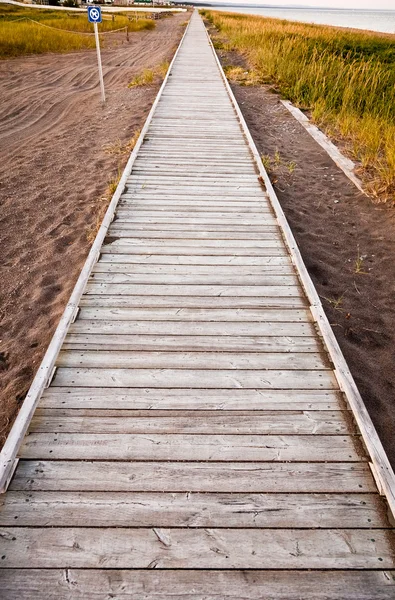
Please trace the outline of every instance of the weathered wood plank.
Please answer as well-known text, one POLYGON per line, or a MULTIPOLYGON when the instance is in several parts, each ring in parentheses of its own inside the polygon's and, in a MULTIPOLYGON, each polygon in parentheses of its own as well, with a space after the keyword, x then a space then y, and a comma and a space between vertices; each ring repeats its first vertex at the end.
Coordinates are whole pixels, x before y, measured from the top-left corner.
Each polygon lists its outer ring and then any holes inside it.
POLYGON ((94 568, 102 567, 111 568, 237 568, 275 568, 333 568, 351 569, 366 568, 392 568, 394 563, 393 543, 395 534, 387 530, 371 531, 343 529, 316 530, 262 529, 224 529, 88 528, 25 528, 9 527, 1 529, 0 542, 0 552, 5 557, 0 564, 0 568, 21 568, 29 564, 30 568, 63 568, 67 567, 94 568))
POLYGON ((99 416, 90 411, 84 416, 76 416, 69 411, 67 415, 49 416, 41 412, 34 417, 29 429, 30 433, 56 432, 69 433, 102 433, 106 434, 115 433, 137 433, 180 434, 184 433, 201 434, 268 434, 272 435, 307 434, 321 435, 342 434, 349 434, 356 430, 350 426, 351 420, 345 418, 341 411, 294 411, 290 410, 261 413, 252 412, 244 415, 236 415, 213 412, 200 414, 161 416, 150 415, 144 416, 127 415, 99 416))
POLYGON ((65 350, 72 349, 76 350, 91 349, 95 350, 148 351, 182 351, 190 352, 207 350, 215 352, 285 352, 289 354, 294 352, 305 353, 322 352, 322 347, 319 341, 315 337, 286 336, 280 337, 272 336, 268 337, 256 336, 207 336, 203 335, 191 336, 176 335, 174 336, 161 334, 157 335, 117 334, 99 333, 75 333, 71 332, 67 336, 63 346, 65 350))
POLYGON ((144 237, 144 233, 150 234, 152 238, 156 237, 158 233, 162 234, 160 239, 164 239, 176 232, 184 237, 188 237, 191 231, 199 236, 212 237, 215 233, 217 238, 223 239, 225 235, 229 235, 231 239, 240 239, 241 234, 259 234, 259 239, 267 239, 270 233, 277 234, 277 227, 273 218, 265 219, 264 223, 247 224, 243 223, 231 223, 226 219, 225 223, 215 222, 205 222, 201 219, 197 222, 178 218, 174 219, 163 214, 161 218, 145 218, 135 219, 131 216, 118 215, 122 220, 122 222, 117 221, 115 225, 110 230, 110 234, 121 235, 119 232, 129 232, 132 234, 142 233, 140 237, 144 237))
POLYGON ((137 211, 133 210, 133 206, 129 209, 122 207, 116 212, 124 218, 115 220, 116 225, 121 226, 129 221, 136 223, 142 222, 147 223, 153 222, 160 223, 183 223, 192 225, 205 224, 231 225, 235 226, 240 225, 247 225, 253 229, 255 225, 260 225, 264 231, 275 232, 279 232, 279 227, 268 225, 267 220, 269 215, 274 224, 276 222, 274 216, 259 212, 252 213, 246 212, 242 209, 238 212, 230 212, 212 211, 209 213, 203 209, 190 213, 190 207, 183 211, 176 207, 173 211, 168 204, 165 210, 158 211, 150 209, 148 206, 137 211))
POLYGON ((268 599, 273 600, 349 600, 393 600, 395 592, 395 571, 292 571, 247 571, 227 570, 215 571, 193 570, 163 571, 154 569, 146 570, 80 570, 67 568, 63 570, 57 569, 4 569, 1 573, 3 600, 100 600, 112 596, 126 600, 200 600, 252 600, 268 599))
POLYGON ((77 386, 104 387, 167 388, 171 389, 180 388, 235 389, 239 388, 260 389, 338 389, 337 382, 332 371, 318 370, 306 371, 300 370, 294 371, 258 370, 254 371, 240 370, 236 372, 232 370, 214 370, 170 369, 130 369, 82 368, 67 368, 59 367, 56 372, 53 381, 53 387, 73 387, 77 386))
POLYGON ((285 309, 281 310, 269 309, 239 309, 185 308, 176 306, 175 308, 131 308, 113 307, 109 308, 101 307, 82 307, 77 318, 81 320, 133 320, 186 321, 241 322, 245 321, 250 322, 310 322, 312 319, 310 311, 306 309, 285 309))
POLYGON ((66 461, 58 460, 21 460, 9 488, 15 491, 139 491, 172 492, 285 493, 350 493, 377 492, 368 464, 363 462, 353 463, 309 463, 303 462, 291 464, 284 463, 230 462, 163 462, 124 462, 77 460, 66 461))
POLYGON ((230 285, 206 285, 202 284, 198 285, 162 284, 126 284, 104 283, 96 282, 98 283, 88 283, 85 293, 91 295, 131 295, 164 296, 168 295, 173 296, 208 296, 243 297, 303 297, 299 286, 283 286, 243 285, 236 286, 230 285))
POLYGON ((205 286, 209 285, 238 286, 283 286, 287 287, 291 286, 295 286, 299 283, 296 275, 274 275, 270 273, 258 275, 242 275, 237 273, 230 275, 218 273, 201 275, 197 274, 188 275, 168 273, 158 273, 153 272, 145 273, 131 273, 95 272, 91 274, 90 280, 99 283, 127 284, 154 285, 162 284, 173 285, 201 285, 205 286))
POLYGON ((284 247, 272 248, 237 248, 233 245, 223 248, 210 246, 210 239, 198 248, 189 245, 191 240, 184 241, 182 245, 176 243, 166 246, 158 246, 156 239, 154 244, 151 242, 141 246, 141 244, 133 244, 131 240, 128 242, 124 239, 120 242, 119 238, 114 238, 108 237, 105 241, 101 249, 101 254, 144 255, 148 254, 160 256, 161 255, 186 256, 194 255, 219 257, 233 255, 237 254, 241 257, 247 256, 250 257, 289 257, 284 247))
POLYGON ((91 388, 87 387, 57 388, 51 387, 44 391, 39 407, 56 408, 99 408, 104 409, 110 406, 118 409, 165 410, 211 410, 215 411, 236 410, 332 410, 346 407, 339 391, 331 390, 254 390, 236 389, 232 390, 186 389, 161 389, 147 388, 143 389, 123 388, 91 388))
POLYGON ((92 333, 125 335, 130 334, 170 335, 209 336, 255 336, 268 337, 272 336, 279 337, 284 336, 307 337, 314 337, 315 330, 311 323, 295 322, 253 322, 243 321, 237 322, 193 321, 139 321, 117 320, 106 321, 90 320, 77 320, 70 328, 70 333, 92 333))
POLYGON ((325 436, 321 435, 246 435, 162 434, 96 434, 30 433, 25 439, 20 451, 20 456, 25 459, 46 460, 110 460, 127 461, 131 460, 142 461, 220 461, 227 462, 238 461, 275 462, 292 461, 299 462, 307 461, 314 457, 315 462, 351 462, 367 460, 354 436, 338 435, 325 436))
POLYGON ((100 368, 104 366, 108 369, 118 368, 139 369, 199 369, 208 370, 212 369, 253 370, 272 369, 301 370, 326 370, 330 369, 329 361, 322 355, 315 353, 252 353, 200 352, 137 352, 112 350, 108 351, 103 348, 93 351, 62 351, 58 357, 57 362, 58 367, 77 368, 100 368))
POLYGON ((290 265, 263 265, 257 266, 227 265, 208 265, 204 266, 200 265, 174 265, 168 264, 160 265, 152 263, 148 264, 111 263, 100 260, 91 272, 96 273, 130 273, 137 274, 141 273, 148 274, 153 273, 157 274, 178 275, 205 275, 213 277, 231 276, 236 277, 241 276, 254 276, 258 278, 261 276, 294 275, 294 268, 290 265))
POLYGON ((255 257, 231 255, 229 256, 202 256, 198 254, 191 254, 187 256, 152 254, 102 254, 99 263, 124 264, 146 265, 144 264, 186 266, 187 268, 195 266, 231 267, 241 267, 276 268, 282 266, 289 266, 292 264, 289 258, 285 256, 263 257, 255 257))
POLYGON ((0 497, 0 526, 23 527, 102 527, 104 523, 108 527, 179 527, 286 528, 390 528, 384 503, 378 495, 368 494, 273 494, 173 493, 87 492, 30 492, 10 492, 5 496, 0 497))
POLYGON ((271 248, 282 247, 282 241, 279 235, 273 232, 267 233, 263 233, 260 231, 252 231, 248 230, 239 232, 234 230, 228 231, 220 231, 216 228, 209 232, 208 228, 203 226, 200 230, 192 224, 185 224, 184 230, 171 230, 167 223, 163 223, 162 230, 157 231, 148 229, 143 231, 138 231, 134 229, 132 223, 126 223, 119 226, 117 222, 109 228, 109 235, 120 238, 121 243, 129 243, 135 240, 147 243, 145 240, 152 240, 161 244, 166 242, 182 244, 186 241, 194 241, 205 240, 217 243, 219 241, 234 245, 243 241, 248 241, 250 244, 256 241, 257 245, 262 247, 271 248), (172 240, 183 240, 175 242, 172 240))
POLYGON ((84 295, 79 303, 81 307, 85 306, 130 308, 175 308, 220 309, 236 309, 235 314, 237 310, 266 308, 275 309, 295 309, 307 307, 307 303, 303 297, 279 297, 261 296, 250 297, 202 296, 167 296, 153 295, 149 296, 145 295, 121 296, 104 296, 84 295))
MULTIPOLYGON (((153 253, 151 250, 147 250, 147 246, 160 248, 161 247, 166 248, 166 253, 173 253, 168 251, 169 248, 182 246, 186 248, 199 248, 199 255, 206 250, 210 249, 210 255, 215 253, 211 250, 221 248, 225 254, 239 254, 239 250, 235 250, 235 248, 244 250, 248 255, 252 250, 257 249, 262 252, 269 252, 268 256, 277 256, 276 249, 280 251, 280 255, 288 255, 280 238, 277 240, 247 239, 214 239, 206 238, 204 245, 200 239, 185 239, 176 242, 169 239, 156 239, 148 243, 146 239, 133 239, 121 238, 118 236, 110 236, 106 238, 105 243, 112 249, 118 246, 126 246, 135 247, 144 246, 144 254, 153 253)), ((188 254, 192 251, 188 250, 188 254)))

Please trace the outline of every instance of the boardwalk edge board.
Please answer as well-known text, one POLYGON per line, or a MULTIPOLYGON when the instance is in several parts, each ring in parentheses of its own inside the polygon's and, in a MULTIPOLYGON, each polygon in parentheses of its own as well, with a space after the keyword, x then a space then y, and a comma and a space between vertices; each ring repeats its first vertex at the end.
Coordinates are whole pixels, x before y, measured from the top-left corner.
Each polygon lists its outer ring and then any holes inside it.
POLYGON ((17 454, 28 428, 42 394, 52 376, 56 359, 61 348, 70 326, 75 318, 79 306, 79 302, 84 292, 92 270, 98 259, 103 242, 114 217, 115 211, 126 185, 139 151, 165 87, 175 61, 189 28, 190 19, 170 64, 165 77, 153 104, 133 150, 129 158, 120 180, 111 200, 100 227, 68 302, 45 354, 0 454, 0 494, 5 493, 14 473, 18 463, 17 454))
POLYGON ((225 86, 231 100, 252 155, 267 192, 285 242, 305 293, 309 301, 312 314, 334 366, 334 372, 341 390, 344 393, 362 435, 363 442, 372 461, 371 468, 380 494, 385 496, 393 516, 395 519, 395 475, 382 444, 351 373, 325 313, 319 296, 310 277, 295 239, 269 177, 262 163, 259 153, 240 108, 227 79, 208 32, 205 27, 207 37, 225 86))

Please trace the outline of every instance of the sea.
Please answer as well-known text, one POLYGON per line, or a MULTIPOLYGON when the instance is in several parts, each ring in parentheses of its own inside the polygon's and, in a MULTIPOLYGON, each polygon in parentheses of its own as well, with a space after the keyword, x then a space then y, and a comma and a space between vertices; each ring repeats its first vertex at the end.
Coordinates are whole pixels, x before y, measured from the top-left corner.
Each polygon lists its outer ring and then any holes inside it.
POLYGON ((234 4, 227 6, 215 6, 206 7, 215 10, 222 10, 232 12, 244 13, 302 22, 307 23, 312 23, 359 29, 375 31, 395 34, 395 10, 391 11, 356 10, 352 9, 348 10, 299 8, 275 8, 253 7, 240 6, 234 4))

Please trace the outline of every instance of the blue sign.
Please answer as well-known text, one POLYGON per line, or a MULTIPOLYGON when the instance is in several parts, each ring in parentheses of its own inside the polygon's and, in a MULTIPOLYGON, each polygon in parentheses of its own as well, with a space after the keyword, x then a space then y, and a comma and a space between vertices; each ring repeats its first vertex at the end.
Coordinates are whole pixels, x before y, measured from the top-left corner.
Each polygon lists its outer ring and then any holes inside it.
POLYGON ((101 7, 99 6, 88 6, 88 21, 92 23, 101 23, 102 21, 101 7))

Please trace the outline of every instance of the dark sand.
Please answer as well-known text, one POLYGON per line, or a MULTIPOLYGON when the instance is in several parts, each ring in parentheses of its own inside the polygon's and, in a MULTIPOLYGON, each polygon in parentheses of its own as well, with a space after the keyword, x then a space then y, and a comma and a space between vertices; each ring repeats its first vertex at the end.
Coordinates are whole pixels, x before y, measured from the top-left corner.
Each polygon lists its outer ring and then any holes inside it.
MULTIPOLYGON (((231 85, 260 154, 271 156, 273 167, 270 174, 277 194, 340 346, 392 465, 395 469, 395 211, 393 207, 376 204, 360 192, 280 102, 279 97, 267 86, 244 86, 231 85), (273 159, 278 151, 281 163, 276 167, 273 159), (296 163, 296 168, 291 175, 289 167, 290 163, 296 163)), ((219 52, 223 65, 246 66, 243 58, 235 53, 219 52)))
POLYGON ((126 162, 128 156, 105 152, 105 145, 128 142, 136 130, 142 127, 160 85, 159 79, 153 86, 128 89, 127 84, 145 68, 153 68, 172 57, 184 30, 183 24, 189 16, 185 13, 155 22, 156 30, 131 33, 129 44, 121 34, 116 43, 120 46, 102 51, 107 101, 105 108, 101 108, 95 50, 64 55, 44 55, 0 61, 0 188, 1 200, 0 223, 1 254, 0 273, 0 367, 1 375, 0 408, 0 444, 4 441, 47 347, 87 255, 99 217, 103 215, 108 201, 104 198, 109 181, 126 162))

